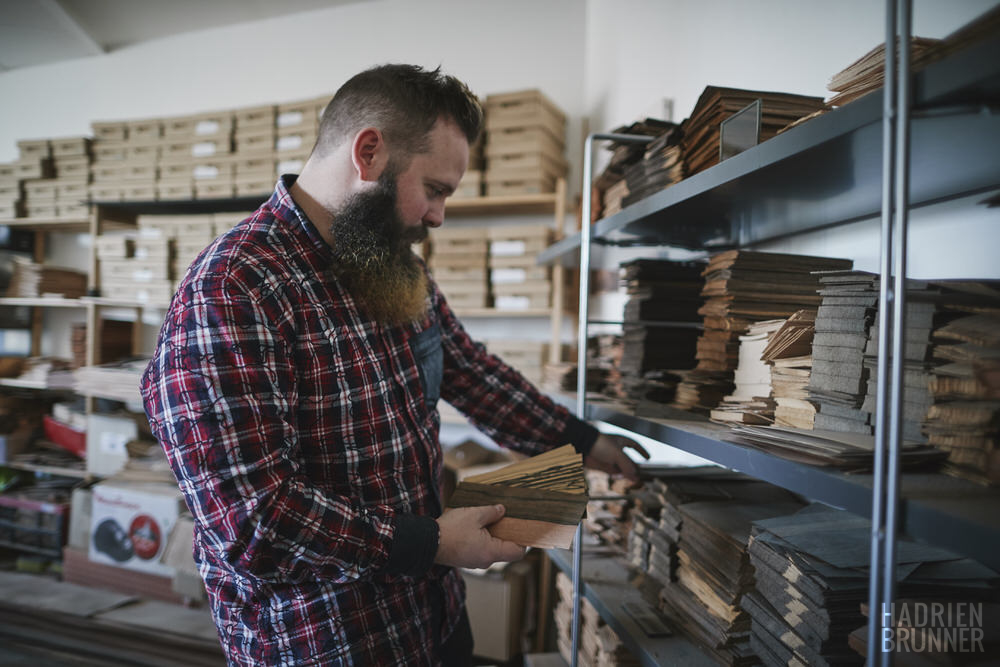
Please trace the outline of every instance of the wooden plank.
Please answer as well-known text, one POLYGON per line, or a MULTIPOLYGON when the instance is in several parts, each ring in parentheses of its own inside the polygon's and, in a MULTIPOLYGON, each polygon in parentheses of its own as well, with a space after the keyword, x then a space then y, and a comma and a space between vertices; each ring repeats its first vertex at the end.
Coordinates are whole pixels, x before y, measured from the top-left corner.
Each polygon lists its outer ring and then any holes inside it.
POLYGON ((579 522, 588 500, 585 494, 573 494, 530 488, 477 484, 464 481, 457 486, 449 501, 450 507, 474 507, 500 503, 506 507, 505 517, 544 521, 575 526, 579 522))

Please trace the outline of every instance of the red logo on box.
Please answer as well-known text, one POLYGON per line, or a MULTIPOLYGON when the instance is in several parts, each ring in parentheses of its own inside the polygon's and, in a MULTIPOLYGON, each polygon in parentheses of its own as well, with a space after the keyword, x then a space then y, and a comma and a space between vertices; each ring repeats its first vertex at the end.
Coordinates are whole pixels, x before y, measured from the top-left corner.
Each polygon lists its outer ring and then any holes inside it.
POLYGON ((160 529, 155 519, 145 514, 140 514, 131 522, 129 533, 133 545, 135 556, 145 560, 151 560, 158 554, 162 540, 160 529))

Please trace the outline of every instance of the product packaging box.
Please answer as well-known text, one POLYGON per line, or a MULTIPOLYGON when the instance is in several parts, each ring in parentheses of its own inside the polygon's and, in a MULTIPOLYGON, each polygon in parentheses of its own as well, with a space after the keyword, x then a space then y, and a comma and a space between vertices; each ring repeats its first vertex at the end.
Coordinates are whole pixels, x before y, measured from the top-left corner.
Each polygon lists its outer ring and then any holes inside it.
POLYGON ((89 545, 90 561, 170 577, 174 574, 173 568, 161 561, 170 534, 185 504, 179 489, 174 484, 126 482, 108 480, 92 487, 91 525, 89 545))

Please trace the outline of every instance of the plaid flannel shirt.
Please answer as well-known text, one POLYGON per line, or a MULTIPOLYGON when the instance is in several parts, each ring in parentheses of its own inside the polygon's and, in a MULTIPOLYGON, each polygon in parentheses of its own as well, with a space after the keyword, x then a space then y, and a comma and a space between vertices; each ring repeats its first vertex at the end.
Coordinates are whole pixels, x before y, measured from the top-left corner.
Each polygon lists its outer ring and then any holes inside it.
POLYGON ((419 324, 385 328, 370 320, 328 271, 331 250, 287 192, 295 177, 283 177, 270 199, 249 218, 211 244, 190 267, 169 308, 141 389, 153 434, 160 441, 196 523, 194 557, 203 577, 222 644, 232 665, 363 665, 436 664, 433 649, 448 637, 462 613, 465 589, 456 570, 432 564, 437 547, 442 459, 438 438, 440 419, 433 400, 428 400, 413 342, 435 326, 440 329, 441 395, 500 444, 531 455, 570 441, 585 452, 597 434, 470 339, 432 282, 427 320, 419 324))

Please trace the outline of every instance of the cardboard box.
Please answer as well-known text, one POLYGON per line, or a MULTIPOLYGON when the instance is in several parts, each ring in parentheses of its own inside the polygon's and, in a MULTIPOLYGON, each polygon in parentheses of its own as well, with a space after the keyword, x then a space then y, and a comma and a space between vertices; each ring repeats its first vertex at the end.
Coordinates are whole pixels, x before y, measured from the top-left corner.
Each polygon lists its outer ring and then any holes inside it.
POLYGON ((274 152, 280 156, 292 153, 298 154, 304 151, 308 152, 312 149, 317 137, 315 126, 296 126, 288 128, 279 128, 275 134, 274 152))
POLYGON ((89 547, 91 525, 92 495, 91 488, 73 488, 71 499, 70 522, 67 543, 69 547, 86 551, 89 547))
POLYGON ((25 194, 29 200, 54 200, 56 196, 56 187, 57 183, 56 179, 40 179, 25 181, 23 185, 25 194))
POLYGON ((116 184, 124 180, 125 176, 128 171, 128 166, 122 161, 105 163, 95 163, 91 169, 91 174, 95 184, 102 184, 111 183, 116 184))
POLYGON ((227 137, 223 138, 199 138, 191 144, 191 155, 198 158, 230 154, 232 150, 232 141, 227 137))
POLYGON ((40 139, 38 140, 23 140, 17 141, 17 145, 19 152, 19 159, 22 161, 37 160, 51 157, 51 145, 49 139, 40 139))
POLYGON ((126 159, 129 146, 125 141, 99 141, 94 144, 92 149, 95 165, 124 160, 126 159))
MULTIPOLYGON (((127 161, 121 166, 121 179, 128 182, 139 181, 144 181, 148 184, 155 182, 158 177, 158 169, 154 164, 148 163, 135 163, 127 161)), ((126 183, 126 187, 131 187, 131 183, 126 183)))
POLYGON ((70 180, 61 178, 56 182, 55 191, 55 195, 58 202, 63 203, 78 203, 87 199, 89 195, 89 184, 83 180, 70 180))
POLYGON ((265 178, 259 178, 237 179, 235 183, 235 195, 241 197, 259 195, 265 196, 270 194, 275 187, 274 178, 270 175, 265 178))
POLYGON ((471 572, 463 569, 462 574, 466 587, 466 606, 472 630, 476 655, 493 660, 508 661, 521 652, 524 633, 524 622, 528 615, 525 608, 529 596, 529 589, 534 583, 532 563, 524 561, 508 564, 501 572, 471 572))
POLYGON ((128 460, 126 442, 138 438, 138 428, 134 418, 113 415, 89 414, 87 420, 86 466, 88 472, 99 475, 111 475, 122 469, 128 460))
POLYGON ((276 116, 276 105, 264 105, 262 106, 248 107, 235 110, 234 115, 235 127, 237 134, 246 128, 274 128, 276 116))
POLYGON ((90 152, 91 139, 88 137, 69 137, 54 139, 51 140, 51 153, 55 158, 77 156, 87 156, 90 152))
POLYGON ((215 180, 195 180, 195 199, 224 199, 233 197, 235 190, 235 185, 231 179, 219 179, 215 180))
POLYGON ((276 139, 276 131, 273 127, 267 126, 262 127, 252 128, 237 132, 234 140, 235 152, 242 155, 257 153, 263 153, 268 154, 273 153, 276 139))
POLYGON ((555 188, 555 180, 549 177, 538 179, 507 180, 487 182, 486 187, 486 195, 499 197, 508 196, 516 196, 520 195, 549 193, 553 192, 555 188))
POLYGON ((125 181, 122 195, 123 200, 132 201, 155 201, 156 195, 156 186, 155 181, 125 181))
POLYGON ((501 130, 494 130, 490 135, 485 147, 485 154, 488 164, 495 164, 496 158, 509 155, 519 155, 527 153, 542 153, 557 161, 563 160, 563 143, 542 128, 520 126, 501 130))
POLYGON ((56 217, 65 218, 84 218, 88 216, 90 212, 89 205, 81 202, 73 203, 59 202, 56 206, 56 217))
POLYGON ((275 125, 279 128, 312 128, 314 131, 317 126, 321 108, 327 102, 321 102, 315 99, 306 100, 278 105, 275 125))
POLYGON ((90 561, 168 577, 173 575, 173 568, 161 562, 167 539, 184 507, 183 498, 176 484, 125 482, 109 480, 93 486, 91 528, 89 546, 90 561))
POLYGON ((27 217, 40 218, 54 218, 58 216, 58 206, 54 203, 47 203, 36 204, 28 202, 24 206, 27 217))
POLYGON ((92 132, 98 143, 108 141, 124 141, 127 136, 127 124, 123 121, 117 121, 113 122, 95 122, 91 123, 92 132))
POLYGON ((89 190, 91 200, 99 202, 109 201, 110 202, 121 201, 124 190, 120 184, 101 183, 91 185, 89 190))
POLYGON ((159 141, 164 134, 163 129, 163 120, 154 118, 129 121, 126 122, 127 130, 127 139, 131 144, 148 143, 159 141))
POLYGON ((15 177, 20 180, 37 179, 43 179, 52 177, 54 170, 50 159, 46 158, 41 160, 37 159, 20 160, 15 163, 15 177))
POLYGON ((194 118, 193 135, 200 141, 203 139, 214 138, 227 143, 232 134, 234 125, 234 119, 233 112, 229 111, 200 114, 194 118))
POLYGON ((238 179, 245 178, 261 178, 265 176, 273 181, 274 179, 276 160, 272 155, 248 156, 240 156, 238 155, 234 161, 235 177, 238 179))
POLYGON ((204 584, 193 558, 193 541, 194 521, 190 514, 185 513, 179 517, 170 533, 161 561, 167 566, 173 569, 174 573, 172 583, 173 590, 186 599, 196 601, 204 600, 206 596, 204 584))
POLYGON ((170 180, 166 181, 161 179, 157 184, 157 199, 162 201, 167 200, 189 200, 194 199, 194 189, 193 180, 189 179, 170 180))
POLYGON ((147 259, 159 257, 170 257, 172 253, 171 241, 167 238, 139 238, 135 240, 134 249, 134 257, 138 259, 147 259))
POLYGON ((147 164, 155 166, 161 157, 162 153, 161 145, 156 144, 135 145, 127 146, 125 150, 125 159, 129 162, 135 164, 147 164))

